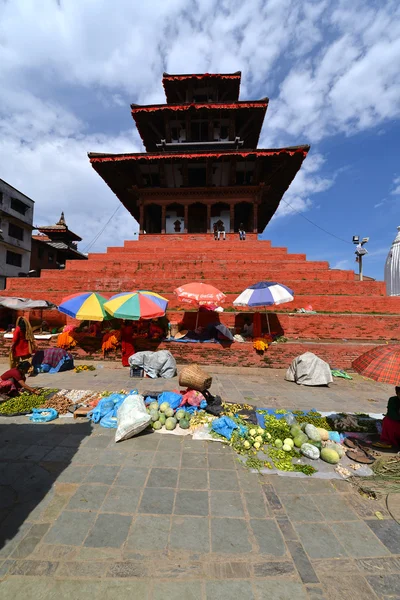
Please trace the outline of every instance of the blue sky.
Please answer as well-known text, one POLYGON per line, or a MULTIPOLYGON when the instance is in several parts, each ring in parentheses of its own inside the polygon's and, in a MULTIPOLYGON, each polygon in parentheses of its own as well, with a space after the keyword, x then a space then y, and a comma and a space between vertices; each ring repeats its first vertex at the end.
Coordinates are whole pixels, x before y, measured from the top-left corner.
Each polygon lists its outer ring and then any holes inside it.
MULTIPOLYGON (((396 0, 301 0, 146 0, 114 0, 111 11, 108 0, 43 0, 39 5, 33 0, 0 1, 0 176, 36 201, 35 224, 51 224, 64 209, 69 226, 85 237, 81 249, 91 244, 120 203, 88 164, 87 151, 120 152, 141 151, 141 144, 130 115, 129 103, 163 102, 162 73, 242 71, 241 99, 269 96, 270 102, 260 142, 260 148, 309 143, 312 149, 296 179, 284 197, 294 210, 284 202, 264 234, 274 245, 287 246, 292 252, 305 252, 310 259, 328 260, 333 268, 355 268, 352 234, 370 237, 364 273, 382 280, 384 261, 400 220, 399 116, 400 112, 400 7, 396 0), (345 241, 332 237, 310 224, 305 217, 345 241)), ((98 251, 132 237, 137 225, 122 207, 90 249, 98 251)))

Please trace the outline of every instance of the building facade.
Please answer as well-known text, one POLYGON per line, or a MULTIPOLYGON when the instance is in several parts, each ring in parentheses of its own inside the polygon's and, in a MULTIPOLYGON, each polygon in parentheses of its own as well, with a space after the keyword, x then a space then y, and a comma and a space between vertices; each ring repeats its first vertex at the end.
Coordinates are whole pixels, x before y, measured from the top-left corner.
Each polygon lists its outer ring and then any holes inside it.
POLYGON ((258 149, 257 146, 269 99, 239 101, 241 73, 213 74, 169 75, 165 73, 162 80, 167 100, 165 104, 140 106, 131 104, 131 112, 147 152, 132 154, 110 154, 88 153, 92 166, 105 181, 140 225, 140 232, 149 234, 210 233, 215 222, 222 222, 227 232, 237 232, 240 226, 250 233, 262 233, 276 211, 283 195, 294 178, 309 150, 307 145, 286 148, 258 149))
POLYGON ((4 290, 6 277, 17 277, 21 275, 26 275, 30 269, 33 214, 34 210, 34 201, 4 181, 0 179, 0 286, 4 290))

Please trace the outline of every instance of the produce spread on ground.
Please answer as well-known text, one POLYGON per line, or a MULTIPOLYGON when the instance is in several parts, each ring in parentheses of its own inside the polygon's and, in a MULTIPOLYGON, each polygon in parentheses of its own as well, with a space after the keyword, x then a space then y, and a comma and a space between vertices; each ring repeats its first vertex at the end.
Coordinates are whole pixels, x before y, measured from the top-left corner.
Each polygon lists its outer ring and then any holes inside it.
POLYGON ((0 404, 0 415, 30 414, 34 409, 50 409, 41 412, 43 421, 68 415, 72 417, 77 409, 82 409, 85 416, 101 426, 118 428, 118 411, 128 396, 144 408, 140 429, 132 427, 133 435, 146 428, 151 428, 158 433, 192 434, 194 439, 205 439, 218 441, 230 445, 244 464, 250 469, 256 471, 274 470, 311 476, 319 471, 323 465, 332 465, 331 474, 344 477, 352 475, 360 466, 348 460, 343 442, 350 432, 376 432, 380 422, 367 415, 347 414, 322 415, 314 410, 307 412, 279 410, 257 408, 247 404, 235 404, 224 402, 217 396, 215 404, 209 404, 201 393, 190 390, 179 392, 145 393, 142 397, 137 391, 97 392, 82 390, 57 390, 43 389, 38 396, 25 392, 18 396, 0 404), (342 465, 342 459, 348 462, 342 465))

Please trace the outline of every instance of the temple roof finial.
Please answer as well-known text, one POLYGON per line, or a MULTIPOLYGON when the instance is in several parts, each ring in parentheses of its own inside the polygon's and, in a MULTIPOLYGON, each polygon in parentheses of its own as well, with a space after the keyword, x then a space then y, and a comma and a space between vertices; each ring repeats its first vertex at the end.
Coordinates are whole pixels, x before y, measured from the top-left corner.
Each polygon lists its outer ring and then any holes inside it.
POLYGON ((64 212, 62 212, 59 220, 59 221, 55 224, 60 225, 66 226, 65 218, 64 216, 64 212))

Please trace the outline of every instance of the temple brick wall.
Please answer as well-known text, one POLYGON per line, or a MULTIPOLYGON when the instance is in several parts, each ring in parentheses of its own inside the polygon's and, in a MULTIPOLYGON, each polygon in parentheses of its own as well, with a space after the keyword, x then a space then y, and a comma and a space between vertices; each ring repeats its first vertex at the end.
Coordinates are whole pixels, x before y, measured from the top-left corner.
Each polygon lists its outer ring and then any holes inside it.
MULTIPOLYGON (((262 241, 252 234, 242 243, 233 234, 225 241, 216 242, 210 234, 187 235, 153 235, 141 236, 138 242, 128 241, 121 247, 111 247, 104 253, 90 255, 89 260, 68 262, 64 271, 44 271, 39 279, 10 279, 5 293, 10 295, 50 300, 57 304, 67 295, 90 290, 109 296, 115 293, 137 289, 149 289, 165 295, 169 300, 168 318, 173 322, 181 322, 183 328, 189 329, 195 326, 196 314, 193 308, 178 303, 172 290, 185 283, 200 281, 214 285, 227 294, 224 313, 201 313, 199 322, 204 325, 217 319, 229 327, 241 328, 247 308, 233 309, 232 302, 243 289, 260 280, 278 281, 292 288, 296 294, 294 302, 269 309, 271 330, 287 337, 289 342, 271 345, 263 357, 257 354, 250 343, 222 346, 218 344, 163 344, 159 347, 170 349, 181 363, 196 360, 201 363, 249 366, 287 366, 294 357, 308 349, 340 368, 350 368, 352 360, 375 343, 398 342, 400 338, 400 297, 386 297, 384 283, 372 281, 357 282, 353 271, 331 270, 326 261, 307 261, 305 254, 289 254, 286 248, 274 248, 269 241, 262 241), (294 313, 295 308, 307 308, 310 304, 319 314, 294 313)), ((46 321, 61 324, 67 319, 56 311, 45 314, 46 321)), ((102 357, 97 350, 88 354, 81 351, 81 356, 102 357)), ((265 331, 267 330, 265 311, 261 308, 265 331)), ((144 347, 153 348, 150 342, 145 342, 144 347)))

